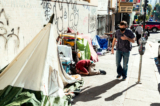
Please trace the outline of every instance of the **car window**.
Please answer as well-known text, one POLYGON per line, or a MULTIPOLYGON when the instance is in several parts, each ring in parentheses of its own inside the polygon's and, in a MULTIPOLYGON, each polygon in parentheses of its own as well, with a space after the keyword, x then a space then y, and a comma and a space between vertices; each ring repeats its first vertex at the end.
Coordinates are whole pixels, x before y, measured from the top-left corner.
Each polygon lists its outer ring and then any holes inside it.
POLYGON ((146 22, 146 25, 160 25, 160 22, 146 22))

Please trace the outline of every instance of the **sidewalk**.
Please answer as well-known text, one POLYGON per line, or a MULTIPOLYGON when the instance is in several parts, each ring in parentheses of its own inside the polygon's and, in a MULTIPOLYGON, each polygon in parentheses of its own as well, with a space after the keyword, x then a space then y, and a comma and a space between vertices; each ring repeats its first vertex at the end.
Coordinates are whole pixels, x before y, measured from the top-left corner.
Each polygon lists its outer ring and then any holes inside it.
MULTIPOLYGON (((144 56, 143 57, 143 62, 141 80, 142 84, 138 85, 136 83, 138 79, 139 63, 140 56, 138 52, 138 48, 137 46, 133 47, 132 51, 130 55, 129 68, 128 73, 128 77, 126 81, 117 80, 116 77, 117 76, 115 60, 115 55, 107 54, 104 56, 99 57, 100 61, 96 64, 98 69, 103 69, 107 71, 107 75, 106 76, 102 75, 94 76, 89 76, 83 77, 85 82, 82 93, 77 96, 74 100, 73 106, 160 106, 160 95, 158 89, 158 85, 160 82, 160 76, 157 69, 154 61, 154 57, 152 52, 151 52, 153 48, 150 47, 148 42, 146 45, 146 51, 144 56)), ((135 45, 134 43, 133 46, 135 45)))

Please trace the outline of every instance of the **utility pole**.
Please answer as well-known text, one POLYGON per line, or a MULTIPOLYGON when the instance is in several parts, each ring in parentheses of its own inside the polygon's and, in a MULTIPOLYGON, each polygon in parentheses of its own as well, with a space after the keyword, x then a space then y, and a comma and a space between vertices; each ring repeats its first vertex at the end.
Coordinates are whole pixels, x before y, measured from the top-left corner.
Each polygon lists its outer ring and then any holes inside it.
POLYGON ((145 33, 145 23, 146 15, 146 11, 148 6, 148 2, 150 1, 146 0, 145 1, 144 9, 144 13, 143 26, 143 37, 145 33))
POLYGON ((141 74, 142 64, 142 57, 145 51, 145 44, 146 42, 144 37, 145 31, 145 23, 146 15, 146 11, 148 6, 148 2, 150 1, 146 0, 145 0, 144 13, 143 26, 143 34, 141 36, 141 40, 139 48, 140 58, 139 70, 138 81, 137 83, 140 84, 141 82, 140 83, 141 78, 141 74), (143 36, 143 37, 142 38, 142 36, 143 36))

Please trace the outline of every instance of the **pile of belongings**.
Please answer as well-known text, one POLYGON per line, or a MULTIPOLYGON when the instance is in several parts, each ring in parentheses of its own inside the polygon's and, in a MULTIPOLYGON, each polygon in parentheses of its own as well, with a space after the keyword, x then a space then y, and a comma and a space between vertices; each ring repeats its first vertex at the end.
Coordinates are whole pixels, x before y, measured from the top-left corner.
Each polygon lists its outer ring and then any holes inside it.
POLYGON ((72 56, 72 51, 71 47, 70 47, 66 45, 58 45, 58 50, 60 57, 61 62, 62 62, 63 68, 66 72, 67 73, 71 72, 70 71, 70 64, 74 64, 72 56))
MULTIPOLYGON (((80 77, 73 77, 69 75, 63 70, 62 66, 58 52, 57 44, 53 31, 53 25, 49 22, 41 31, 19 54, 2 72, 0 75, 0 106, 20 106, 24 105, 24 106, 28 105, 33 106, 67 106, 69 105, 65 95, 64 88, 65 86, 73 84, 78 83, 79 79, 75 79, 80 77)), ((81 86, 76 86, 79 87, 81 86)))
POLYGON ((106 52, 107 51, 100 48, 97 49, 97 54, 100 55, 105 55, 106 52))
POLYGON ((97 35, 93 38, 92 43, 92 45, 97 47, 96 51, 98 55, 104 55, 105 54, 108 47, 108 41, 107 36, 103 35, 105 36, 101 36, 97 35))
MULTIPOLYGON (((98 56, 94 49, 92 45, 92 41, 91 36, 90 34, 81 34, 77 32, 77 39, 76 44, 77 42, 77 48, 79 52, 80 50, 81 55, 80 60, 86 59, 90 59, 95 62, 98 62, 98 56)), ((73 47, 75 45, 74 38, 75 40, 75 36, 73 35, 68 35, 70 34, 68 33, 72 33, 72 34, 76 32, 70 28, 68 28, 68 32, 67 32, 68 34, 65 34, 64 40, 65 38, 64 43, 65 45, 69 45, 73 47), (73 36, 71 40, 71 37, 70 39, 66 39, 72 36, 73 36)))
POLYGON ((82 39, 78 41, 77 42, 77 46, 78 50, 82 53, 81 54, 80 60, 89 59, 90 59, 91 55, 91 54, 88 41, 86 39, 82 39))
POLYGON ((80 34, 78 35, 83 37, 82 38, 86 39, 88 42, 91 55, 90 60, 95 61, 93 62, 98 62, 99 61, 98 56, 93 47, 92 42, 91 35, 89 34, 80 34))

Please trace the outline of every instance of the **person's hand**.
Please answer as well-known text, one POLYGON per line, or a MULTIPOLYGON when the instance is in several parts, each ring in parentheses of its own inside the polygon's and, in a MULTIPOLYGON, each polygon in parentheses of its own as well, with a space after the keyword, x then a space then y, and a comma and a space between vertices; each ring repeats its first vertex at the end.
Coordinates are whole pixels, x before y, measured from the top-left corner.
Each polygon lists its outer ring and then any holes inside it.
POLYGON ((114 54, 114 48, 112 48, 111 53, 112 54, 114 54))
POLYGON ((120 38, 123 40, 128 40, 128 37, 125 35, 120 38))

